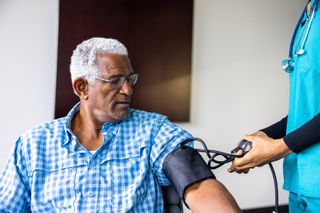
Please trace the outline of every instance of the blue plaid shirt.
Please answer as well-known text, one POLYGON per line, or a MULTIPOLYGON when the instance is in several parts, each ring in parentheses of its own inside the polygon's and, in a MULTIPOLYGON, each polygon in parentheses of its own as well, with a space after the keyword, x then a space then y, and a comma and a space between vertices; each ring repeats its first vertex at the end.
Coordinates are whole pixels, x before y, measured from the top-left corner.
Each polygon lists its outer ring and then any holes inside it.
POLYGON ((19 137, 0 177, 0 212, 130 212, 164 212, 163 201, 160 185, 168 185, 169 183, 162 170, 164 158, 177 147, 180 143, 191 135, 170 122, 162 115, 131 109, 127 118, 117 123, 105 123, 102 128, 104 139, 103 145, 93 154, 80 145, 76 137, 71 130, 71 120, 80 107, 78 103, 66 117, 54 120, 32 129, 19 137))

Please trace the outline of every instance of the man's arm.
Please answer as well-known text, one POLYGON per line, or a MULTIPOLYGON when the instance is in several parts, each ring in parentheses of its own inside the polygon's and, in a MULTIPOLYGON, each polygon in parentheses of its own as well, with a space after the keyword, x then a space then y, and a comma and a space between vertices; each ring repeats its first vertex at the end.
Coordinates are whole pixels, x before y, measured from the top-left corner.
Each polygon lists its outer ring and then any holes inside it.
POLYGON ((222 213, 232 213, 241 212, 239 207, 233 197, 225 187, 225 186, 215 179, 209 179, 193 184, 187 188, 184 195, 184 199, 186 203, 190 209, 193 213, 205 213, 209 212, 222 213))
POLYGON ((240 212, 240 209, 234 199, 225 187, 220 182, 216 180, 214 175, 208 166, 197 151, 189 147, 182 147, 169 154, 166 158, 163 166, 164 172, 179 195, 193 212, 194 213, 218 212, 229 213, 240 212))

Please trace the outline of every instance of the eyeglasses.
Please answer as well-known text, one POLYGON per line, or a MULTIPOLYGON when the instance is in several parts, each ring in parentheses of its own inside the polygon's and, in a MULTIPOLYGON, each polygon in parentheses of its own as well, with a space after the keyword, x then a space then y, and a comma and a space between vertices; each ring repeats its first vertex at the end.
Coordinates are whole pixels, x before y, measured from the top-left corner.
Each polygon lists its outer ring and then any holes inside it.
POLYGON ((135 85, 138 79, 138 73, 133 73, 129 75, 125 77, 126 76, 120 76, 114 77, 110 79, 105 79, 97 77, 94 77, 94 79, 100 80, 111 85, 113 87, 111 88, 117 89, 122 88, 125 82, 125 81, 129 81, 128 82, 131 86, 135 85))

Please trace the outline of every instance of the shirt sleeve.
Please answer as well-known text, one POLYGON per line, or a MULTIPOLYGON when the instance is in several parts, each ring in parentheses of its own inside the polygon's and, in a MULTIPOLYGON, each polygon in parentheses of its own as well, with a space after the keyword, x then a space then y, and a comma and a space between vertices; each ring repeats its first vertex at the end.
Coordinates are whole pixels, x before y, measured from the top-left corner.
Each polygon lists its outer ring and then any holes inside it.
POLYGON ((11 153, 7 162, 3 170, 0 175, 0 212, 31 212, 30 207, 30 191, 28 186, 26 177, 23 175, 22 166, 26 164, 23 161, 23 155, 21 149, 19 149, 19 139, 15 146, 15 147, 11 153))
POLYGON ((163 171, 163 167, 164 161, 168 154, 177 149, 180 144, 184 141, 193 136, 186 131, 178 127, 172 123, 168 119, 164 119, 161 123, 154 138, 153 143, 151 147, 150 159, 150 163, 160 185, 169 185, 170 183, 163 171))
POLYGON ((284 140, 286 144, 293 152, 298 153, 311 146, 319 142, 320 140, 320 113, 319 113, 309 121, 303 125, 299 128, 290 133, 284 137, 284 140))
POLYGON ((262 131, 268 135, 270 137, 276 139, 283 138, 286 134, 287 120, 287 116, 285 117, 279 121, 261 130, 262 131))

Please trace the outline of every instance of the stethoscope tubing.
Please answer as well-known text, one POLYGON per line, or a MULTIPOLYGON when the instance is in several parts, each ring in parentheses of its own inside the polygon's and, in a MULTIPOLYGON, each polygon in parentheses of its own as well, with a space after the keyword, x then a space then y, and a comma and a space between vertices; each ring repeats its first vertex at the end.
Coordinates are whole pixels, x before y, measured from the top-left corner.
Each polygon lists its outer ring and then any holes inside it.
MULTIPOLYGON (((308 26, 306 30, 306 32, 299 51, 295 51, 295 53, 297 52, 298 54, 301 50, 302 53, 304 53, 304 50, 303 49, 307 39, 310 29, 314 16, 318 6, 319 0, 315 0, 312 5, 311 8, 311 15, 308 26)), ((301 15, 300 16, 299 20, 296 26, 293 34, 291 39, 289 51, 288 59, 292 59, 293 57, 293 48, 295 40, 297 33, 297 32, 302 21, 306 11, 307 5, 306 6, 301 15)), ((299 57, 299 54, 298 55, 299 57)))
POLYGON ((283 70, 288 73, 292 73, 294 69, 295 59, 293 58, 293 54, 297 57, 301 56, 305 54, 305 46, 310 30, 315 14, 315 13, 318 8, 319 0, 315 0, 312 4, 310 10, 311 16, 307 17, 305 23, 303 24, 307 27, 304 31, 305 26, 302 30, 301 33, 297 41, 296 49, 294 51, 294 45, 296 40, 298 29, 299 29, 303 19, 305 16, 307 8, 309 4, 309 2, 308 2, 303 11, 296 26, 293 34, 291 39, 288 57, 287 59, 283 60, 281 65, 283 70), (301 43, 301 40, 301 39, 303 35, 303 39, 301 43))

